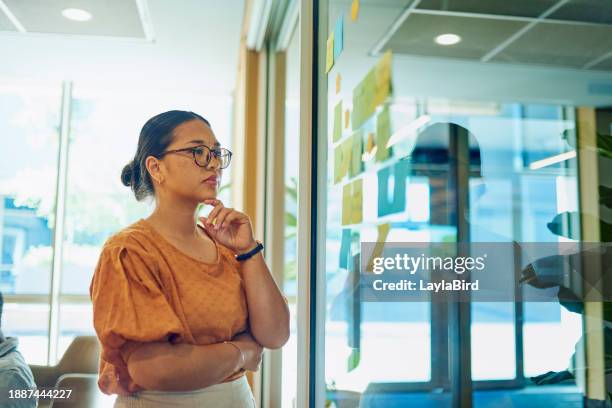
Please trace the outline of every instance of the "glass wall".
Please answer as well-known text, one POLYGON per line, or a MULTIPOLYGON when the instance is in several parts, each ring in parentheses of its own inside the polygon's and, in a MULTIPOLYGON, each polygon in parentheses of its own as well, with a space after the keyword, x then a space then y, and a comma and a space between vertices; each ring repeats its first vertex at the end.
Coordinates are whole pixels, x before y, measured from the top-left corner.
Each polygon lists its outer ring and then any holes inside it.
MULTIPOLYGON (((317 1, 321 34, 318 49, 324 65, 319 67, 319 92, 325 96, 325 115, 320 118, 318 143, 322 146, 318 170, 326 173, 325 184, 317 186, 319 197, 324 197, 325 229, 318 235, 317 259, 324 259, 324 268, 313 272, 325 284, 316 294, 325 306, 317 316, 315 354, 324 353, 319 362, 315 401, 337 407, 471 406, 486 407, 581 406, 587 391, 574 367, 585 339, 582 312, 557 302, 497 301, 451 302, 433 294, 419 301, 365 301, 361 281, 363 242, 505 243, 519 246, 529 243, 563 243, 580 241, 582 228, 578 139, 581 131, 577 111, 586 107, 602 113, 612 104, 612 96, 600 87, 612 80, 610 66, 612 46, 603 33, 612 34, 612 27, 600 17, 611 10, 599 2, 533 2, 413 1, 362 2, 355 0, 317 1)), ((503 262, 520 272, 525 265, 522 259, 511 256, 503 262)), ((609 117, 598 137, 598 144, 609 135, 609 117)), ((514 276, 498 276, 499 281, 514 285, 514 276)), ((598 174, 601 185, 611 182, 606 173, 598 174)), ((535 290, 535 280, 521 290, 535 290)))

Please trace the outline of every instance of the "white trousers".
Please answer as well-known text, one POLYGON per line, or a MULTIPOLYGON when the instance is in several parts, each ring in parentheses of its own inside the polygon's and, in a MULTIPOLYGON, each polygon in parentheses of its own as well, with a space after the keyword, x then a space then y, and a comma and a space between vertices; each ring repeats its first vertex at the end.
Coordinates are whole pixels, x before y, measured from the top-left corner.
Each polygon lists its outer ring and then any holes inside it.
POLYGON ((217 384, 195 391, 183 392, 142 391, 130 396, 118 396, 115 402, 114 408, 165 408, 170 407, 209 408, 255 408, 256 404, 247 380, 245 375, 239 378, 229 382, 217 384))

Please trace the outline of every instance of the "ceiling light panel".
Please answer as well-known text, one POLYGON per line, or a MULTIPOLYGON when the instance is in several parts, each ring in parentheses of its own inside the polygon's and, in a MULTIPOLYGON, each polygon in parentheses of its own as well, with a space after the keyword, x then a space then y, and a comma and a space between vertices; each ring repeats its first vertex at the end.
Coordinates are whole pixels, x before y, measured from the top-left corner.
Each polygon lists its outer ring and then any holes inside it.
POLYGON ((540 23, 524 34, 494 57, 492 61, 562 66, 574 68, 582 68, 590 62, 612 50, 612 26, 583 25, 548 23, 540 23))
POLYGON ((519 21, 491 20, 482 18, 462 17, 434 15, 411 14, 403 23, 385 46, 398 53, 426 56, 472 59, 478 59, 507 38, 527 23, 519 21), (451 46, 441 46, 433 40, 444 33, 453 33, 461 37, 461 42, 451 46), (443 32, 439 31, 443 28, 443 32))
POLYGON ((588 22, 606 24, 612 24, 612 1, 604 0, 572 0, 551 14, 548 18, 552 19, 582 22, 588 22))

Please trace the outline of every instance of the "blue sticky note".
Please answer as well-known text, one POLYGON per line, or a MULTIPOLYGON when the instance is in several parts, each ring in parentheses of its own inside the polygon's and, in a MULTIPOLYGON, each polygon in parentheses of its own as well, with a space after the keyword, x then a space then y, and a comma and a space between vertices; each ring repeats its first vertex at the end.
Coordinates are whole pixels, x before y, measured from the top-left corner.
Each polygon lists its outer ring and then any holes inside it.
POLYGON ((339 267, 344 269, 348 269, 348 259, 350 251, 351 241, 351 229, 343 229, 342 234, 340 252, 339 267))
POLYGON ((343 50, 343 32, 344 26, 343 19, 343 15, 341 15, 336 22, 334 32, 334 62, 336 60, 343 50))
POLYGON ((406 206, 406 178, 408 174, 409 166, 409 162, 405 160, 401 160, 393 166, 386 167, 378 171, 377 175, 378 181, 378 215, 379 217, 404 211, 406 206), (390 189, 390 182, 394 183, 390 189))

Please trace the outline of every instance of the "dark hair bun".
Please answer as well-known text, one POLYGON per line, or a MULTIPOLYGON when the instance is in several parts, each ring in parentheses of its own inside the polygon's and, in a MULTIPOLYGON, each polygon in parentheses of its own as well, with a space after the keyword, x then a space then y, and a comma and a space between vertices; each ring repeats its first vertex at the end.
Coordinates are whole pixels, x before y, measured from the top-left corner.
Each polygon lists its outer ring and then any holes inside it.
POLYGON ((133 174, 134 169, 133 166, 133 161, 124 166, 124 167, 121 174, 121 180, 124 185, 129 187, 132 186, 133 174))

